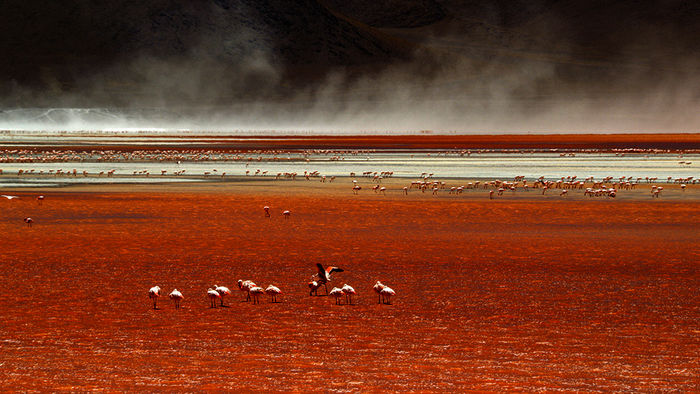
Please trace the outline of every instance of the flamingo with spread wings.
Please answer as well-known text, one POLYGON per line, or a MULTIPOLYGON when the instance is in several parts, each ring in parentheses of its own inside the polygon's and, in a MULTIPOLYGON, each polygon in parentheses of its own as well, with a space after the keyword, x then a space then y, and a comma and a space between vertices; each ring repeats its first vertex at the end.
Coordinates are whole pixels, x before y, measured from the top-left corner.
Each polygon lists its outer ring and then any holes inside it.
POLYGON ((312 276, 312 280, 317 282, 319 286, 323 284, 326 290, 326 294, 328 294, 327 283, 331 281, 331 275, 335 272, 343 272, 344 270, 340 268, 332 266, 324 269, 323 265, 319 263, 316 264, 318 272, 312 276))

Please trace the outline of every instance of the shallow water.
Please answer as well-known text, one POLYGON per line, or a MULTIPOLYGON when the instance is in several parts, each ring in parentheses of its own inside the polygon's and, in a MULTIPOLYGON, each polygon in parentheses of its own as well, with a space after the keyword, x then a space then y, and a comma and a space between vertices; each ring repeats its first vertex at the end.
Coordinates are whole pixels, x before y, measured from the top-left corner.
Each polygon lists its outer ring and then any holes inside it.
POLYGON ((416 195, 414 199, 344 193, 336 197, 311 194, 304 195, 95 193, 67 192, 60 189, 49 191, 41 205, 28 192, 2 204, 0 263, 0 390, 79 391, 102 389, 113 391, 339 391, 343 392, 408 391, 698 391, 700 313, 697 226, 700 213, 695 202, 595 200, 577 201, 471 201, 416 195), (205 290, 215 284, 236 288, 237 279, 251 279, 264 286, 273 282, 284 292, 278 305, 264 298, 259 306, 246 302, 238 291, 227 300, 228 308, 210 308, 205 290), (331 285, 351 284, 358 292, 354 305, 337 305, 328 297, 310 297, 306 285, 317 261, 342 267, 331 285), (185 295, 182 310, 175 310, 167 298, 161 297, 158 310, 153 310, 146 291, 157 283, 166 294, 175 287, 185 295), (397 294, 392 305, 378 305, 372 286, 377 279, 392 287, 397 294), (31 229, 21 221, 26 214, 36 219, 31 229), (272 218, 263 217, 262 205, 271 206, 272 218), (293 210, 289 221, 280 216, 283 209, 293 210))
POLYGON ((615 178, 624 177, 640 178, 653 177, 664 183, 668 178, 700 178, 700 155, 655 154, 645 155, 639 154, 620 156, 610 153, 577 153, 575 157, 560 157, 560 153, 474 153, 462 156, 455 152, 447 153, 431 152, 401 152, 383 153, 375 152, 356 155, 342 155, 286 153, 277 155, 267 154, 244 155, 240 153, 218 154, 213 156, 214 160, 192 161, 160 161, 150 160, 109 162, 97 161, 98 156, 91 156, 82 161, 43 163, 9 163, 1 161, 17 159, 11 155, 0 156, 0 167, 6 175, 16 175, 19 170, 27 171, 34 170, 34 174, 24 174, 18 178, 0 177, 0 187, 18 183, 47 183, 106 182, 95 177, 98 173, 113 170, 116 176, 129 176, 129 180, 112 178, 114 182, 159 182, 178 181, 200 178, 208 171, 211 177, 232 176, 254 175, 257 170, 266 171, 268 177, 287 172, 296 172, 299 176, 316 171, 325 176, 347 176, 353 172, 359 176, 364 172, 392 171, 394 177, 417 178, 423 173, 433 173, 435 178, 498 179, 508 180, 520 175, 530 180, 543 176, 547 179, 575 176, 579 179, 593 177, 598 180, 610 176, 615 178), (77 178, 48 175, 49 170, 60 170, 65 172, 75 170, 79 173, 77 178), (161 171, 167 171, 166 175, 185 170, 184 174, 176 178, 161 175, 161 171), (80 174, 86 170, 91 177, 85 178, 80 174), (151 174, 135 176, 136 171, 151 174), (41 170, 45 175, 38 175, 41 170))

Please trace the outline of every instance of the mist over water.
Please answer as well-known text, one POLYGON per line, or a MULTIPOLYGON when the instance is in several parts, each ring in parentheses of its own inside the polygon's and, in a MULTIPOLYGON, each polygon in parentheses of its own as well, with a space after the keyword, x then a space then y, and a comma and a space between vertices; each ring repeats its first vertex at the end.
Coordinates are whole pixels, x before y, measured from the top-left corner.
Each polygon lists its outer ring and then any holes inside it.
MULTIPOLYGON (((78 45, 85 32, 78 28, 61 36, 47 26, 33 36, 24 33, 7 46, 20 55, 22 43, 37 49, 36 58, 67 55, 62 49, 111 54, 94 60, 67 60, 65 64, 28 64, 13 71, 20 76, 0 83, 5 93, 0 100, 0 130, 56 131, 191 131, 225 133, 413 133, 428 130, 438 133, 558 133, 697 132, 700 128, 700 58, 685 46, 685 27, 669 36, 668 28, 653 30, 653 23, 629 35, 607 33, 615 23, 603 19, 600 26, 571 26, 572 17, 547 11, 551 4, 544 0, 524 6, 495 5, 485 13, 472 15, 448 1, 438 1, 430 25, 389 23, 390 29, 349 22, 337 13, 354 11, 310 2, 298 5, 270 1, 234 3, 221 0, 197 6, 156 2, 144 8, 122 9, 117 5, 104 9, 82 4, 84 14, 107 22, 99 29, 86 27, 96 38, 82 46, 78 45), (540 15, 527 23, 516 22, 540 15), (300 16, 296 7, 306 7, 300 16), (438 23, 441 14, 450 16, 438 23)), ((381 6, 371 15, 351 13, 352 17, 374 21, 386 16, 381 6)), ((67 10, 45 10, 44 21, 53 12, 75 19, 67 10)), ((624 3, 623 11, 638 6, 624 3)))

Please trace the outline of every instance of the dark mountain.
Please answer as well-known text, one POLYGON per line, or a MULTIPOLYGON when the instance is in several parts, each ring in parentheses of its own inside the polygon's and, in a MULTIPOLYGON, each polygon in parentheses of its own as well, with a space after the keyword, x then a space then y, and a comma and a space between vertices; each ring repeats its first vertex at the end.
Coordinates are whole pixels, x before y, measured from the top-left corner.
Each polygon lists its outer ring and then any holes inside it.
MULTIPOLYGON (((78 103, 88 100, 120 104, 136 101, 166 103, 176 101, 215 103, 262 98, 280 100, 301 88, 317 87, 331 75, 342 73, 348 81, 365 76, 386 76, 386 71, 398 66, 402 73, 433 82, 449 70, 448 80, 458 73, 487 80, 539 68, 552 69, 534 88, 537 94, 584 89, 595 83, 609 90, 630 88, 638 81, 663 73, 681 78, 700 70, 700 3, 687 0, 616 1, 590 0, 497 0, 493 1, 457 0, 155 0, 151 1, 115 0, 107 2, 55 0, 48 2, 5 0, 0 15, 3 37, 0 41, 0 86, 6 93, 2 102, 9 106, 49 102, 55 97, 69 96, 78 103)), ((450 87, 465 90, 474 82, 456 81, 450 87)))

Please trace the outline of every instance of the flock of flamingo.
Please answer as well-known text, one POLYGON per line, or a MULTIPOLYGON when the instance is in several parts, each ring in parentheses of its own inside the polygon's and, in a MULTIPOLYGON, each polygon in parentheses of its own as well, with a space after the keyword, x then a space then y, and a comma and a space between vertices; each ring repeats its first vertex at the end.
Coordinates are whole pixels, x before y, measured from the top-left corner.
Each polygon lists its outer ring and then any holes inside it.
MULTIPOLYGON (((324 268, 322 264, 316 263, 318 272, 311 276, 311 281, 307 283, 310 290, 309 296, 318 296, 317 291, 321 286, 325 287, 326 295, 334 298, 336 306, 342 304, 342 298, 346 299, 344 304, 353 305, 352 297, 357 294, 352 286, 345 284, 341 288, 335 287, 328 291, 327 285, 332 279, 332 273, 341 272, 345 270, 333 266, 324 268)), ((250 280, 238 280, 237 284, 240 291, 245 294, 245 302, 260 303, 260 297, 264 294, 269 295, 271 303, 278 303, 278 297, 283 293, 277 286, 270 284, 265 290, 250 280)), ((225 307, 224 298, 233 295, 228 287, 215 285, 207 289, 206 295, 210 303, 210 308, 217 308, 217 300, 220 307, 225 307)), ((395 291, 377 280, 372 290, 378 294, 378 304, 391 304, 391 298, 395 295, 395 291)), ((152 286, 148 292, 148 296, 152 303, 154 310, 158 309, 157 302, 161 295, 161 286, 152 286)), ((179 290, 174 289, 167 295, 173 302, 176 309, 180 309, 184 296, 179 290)))

